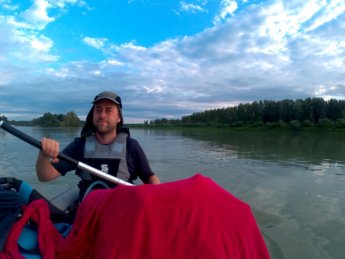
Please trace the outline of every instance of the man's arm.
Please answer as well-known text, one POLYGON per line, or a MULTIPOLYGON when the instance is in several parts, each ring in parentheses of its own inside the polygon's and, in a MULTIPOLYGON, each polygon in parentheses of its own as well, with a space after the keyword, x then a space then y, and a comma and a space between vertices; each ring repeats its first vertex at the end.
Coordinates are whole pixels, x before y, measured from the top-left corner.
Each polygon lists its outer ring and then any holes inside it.
POLYGON ((145 154, 138 141, 134 139, 130 138, 127 138, 127 151, 129 154, 128 158, 133 165, 134 171, 140 178, 144 183, 149 184, 160 184, 160 180, 155 174, 150 167, 149 164, 148 160, 145 154))
POLYGON ((150 176, 150 178, 148 179, 148 183, 153 184, 160 184, 161 183, 159 178, 155 175, 154 175, 150 176))
POLYGON ((40 181, 49 181, 54 179, 60 176, 60 173, 53 167, 51 163, 55 163, 58 162, 57 155, 58 157, 59 151, 59 144, 57 141, 50 139, 46 138, 42 138, 41 141, 42 150, 39 152, 38 157, 36 163, 36 170, 37 176, 40 181))

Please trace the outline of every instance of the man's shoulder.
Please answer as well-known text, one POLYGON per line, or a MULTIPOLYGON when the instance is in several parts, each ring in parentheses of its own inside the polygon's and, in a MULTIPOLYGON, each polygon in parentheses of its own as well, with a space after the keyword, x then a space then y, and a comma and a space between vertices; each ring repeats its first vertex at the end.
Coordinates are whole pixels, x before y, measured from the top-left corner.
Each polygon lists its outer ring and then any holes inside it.
POLYGON ((74 138, 73 142, 76 144, 80 144, 85 143, 86 139, 86 137, 78 137, 74 138))
POLYGON ((139 142, 135 139, 131 137, 127 137, 127 145, 138 146, 139 144, 139 142))
POLYGON ((127 145, 131 145, 135 146, 139 145, 139 142, 135 139, 130 136, 130 133, 129 128, 121 128, 119 132, 119 134, 124 134, 128 137, 126 138, 127 140, 127 145))
POLYGON ((71 141, 67 147, 74 148, 78 148, 82 147, 85 143, 86 138, 84 137, 77 137, 72 141, 71 141))

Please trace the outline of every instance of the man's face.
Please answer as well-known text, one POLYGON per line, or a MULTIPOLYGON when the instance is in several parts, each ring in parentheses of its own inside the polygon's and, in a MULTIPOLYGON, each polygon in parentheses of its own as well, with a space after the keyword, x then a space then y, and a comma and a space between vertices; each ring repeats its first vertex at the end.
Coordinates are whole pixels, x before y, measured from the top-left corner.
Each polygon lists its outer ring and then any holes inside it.
POLYGON ((118 108, 118 106, 110 100, 104 99, 95 103, 93 115, 93 123, 95 128, 98 133, 103 134, 111 133, 116 130, 117 125, 121 120, 118 108))

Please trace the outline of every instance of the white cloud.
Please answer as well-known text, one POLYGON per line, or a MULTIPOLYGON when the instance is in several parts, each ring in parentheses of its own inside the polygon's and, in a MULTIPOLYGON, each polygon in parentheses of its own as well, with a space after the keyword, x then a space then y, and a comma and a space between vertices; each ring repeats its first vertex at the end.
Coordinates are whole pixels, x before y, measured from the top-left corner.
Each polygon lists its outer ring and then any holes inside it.
POLYGON ((49 52, 53 44, 51 40, 51 39, 48 38, 43 36, 37 36, 39 37, 35 37, 31 38, 30 42, 33 49, 38 51, 41 52, 49 52))
POLYGON ((322 1, 322 8, 324 8, 324 11, 316 15, 317 17, 309 26, 306 30, 313 30, 337 18, 337 17, 345 12, 345 4, 343 0, 331 0, 329 1, 322 1))
POLYGON ((84 37, 83 40, 84 43, 91 46, 92 47, 96 48, 97 49, 102 49, 107 41, 107 39, 103 38, 98 38, 84 37))
POLYGON ((207 12, 207 10, 205 9, 200 5, 189 3, 182 1, 180 1, 180 7, 181 11, 186 12, 194 13, 207 12))
POLYGON ((238 6, 237 2, 234 0, 221 0, 221 9, 219 13, 214 19, 214 23, 217 24, 225 20, 234 14, 235 11, 237 10, 238 6))
POLYGON ((108 64, 112 66, 120 66, 124 64, 122 63, 117 60, 113 59, 108 59, 110 60, 106 60, 105 63, 106 64, 108 64))
POLYGON ((62 9, 66 8, 66 6, 70 5, 87 6, 87 3, 85 1, 81 0, 49 0, 50 4, 57 7, 62 9))
POLYGON ((76 1, 72 0, 62 1, 54 1, 54 6, 48 0, 34 0, 30 6, 26 9, 20 10, 18 5, 11 5, 10 1, 1 0, 1 4, 9 11, 12 11, 12 15, 0 15, 0 76, 1 78, 0 85, 7 85, 27 75, 31 76, 38 73, 45 64, 58 61, 59 57, 51 52, 54 46, 54 41, 50 38, 44 35, 42 31, 50 23, 55 21, 55 18, 48 15, 48 10, 53 9, 59 6, 64 8, 68 4, 77 4, 81 5, 83 1, 76 1), (20 73, 20 76, 16 76, 16 73, 20 73))
POLYGON ((53 17, 49 17, 47 11, 47 10, 50 6, 49 2, 46 0, 34 0, 34 2, 32 6, 31 7, 20 14, 19 17, 23 19, 26 23, 30 25, 32 29, 34 29, 43 30, 46 26, 46 25, 55 20, 53 17))
POLYGON ((14 11, 18 9, 18 5, 16 5, 12 3, 11 4, 11 0, 0 0, 0 4, 3 9, 6 10, 10 11, 14 11))
POLYGON ((14 21, 13 17, 0 17, 0 32, 2 36, 0 39, 0 56, 3 62, 9 62, 14 64, 18 64, 22 62, 29 64, 31 64, 49 61, 56 61, 58 57, 49 53, 53 45, 53 41, 50 39, 31 30, 25 30, 14 21))

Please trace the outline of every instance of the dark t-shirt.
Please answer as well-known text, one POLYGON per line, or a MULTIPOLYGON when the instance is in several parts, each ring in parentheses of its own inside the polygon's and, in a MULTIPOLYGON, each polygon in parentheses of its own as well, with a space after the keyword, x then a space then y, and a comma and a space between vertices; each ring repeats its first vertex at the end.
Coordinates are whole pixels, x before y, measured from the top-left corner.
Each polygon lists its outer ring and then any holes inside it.
MULTIPOLYGON (((146 156, 143 150, 137 140, 127 137, 127 152, 126 157, 128 169, 132 179, 135 180, 138 176, 144 183, 148 183, 149 177, 155 174, 150 167, 146 156)), ((74 139, 62 152, 67 155, 79 161, 84 162, 83 154, 84 152, 84 146, 85 140, 79 137, 74 139)), ((59 162, 52 165, 61 173, 59 174, 64 175, 68 172, 76 169, 76 166, 70 163, 60 160, 59 162)))

